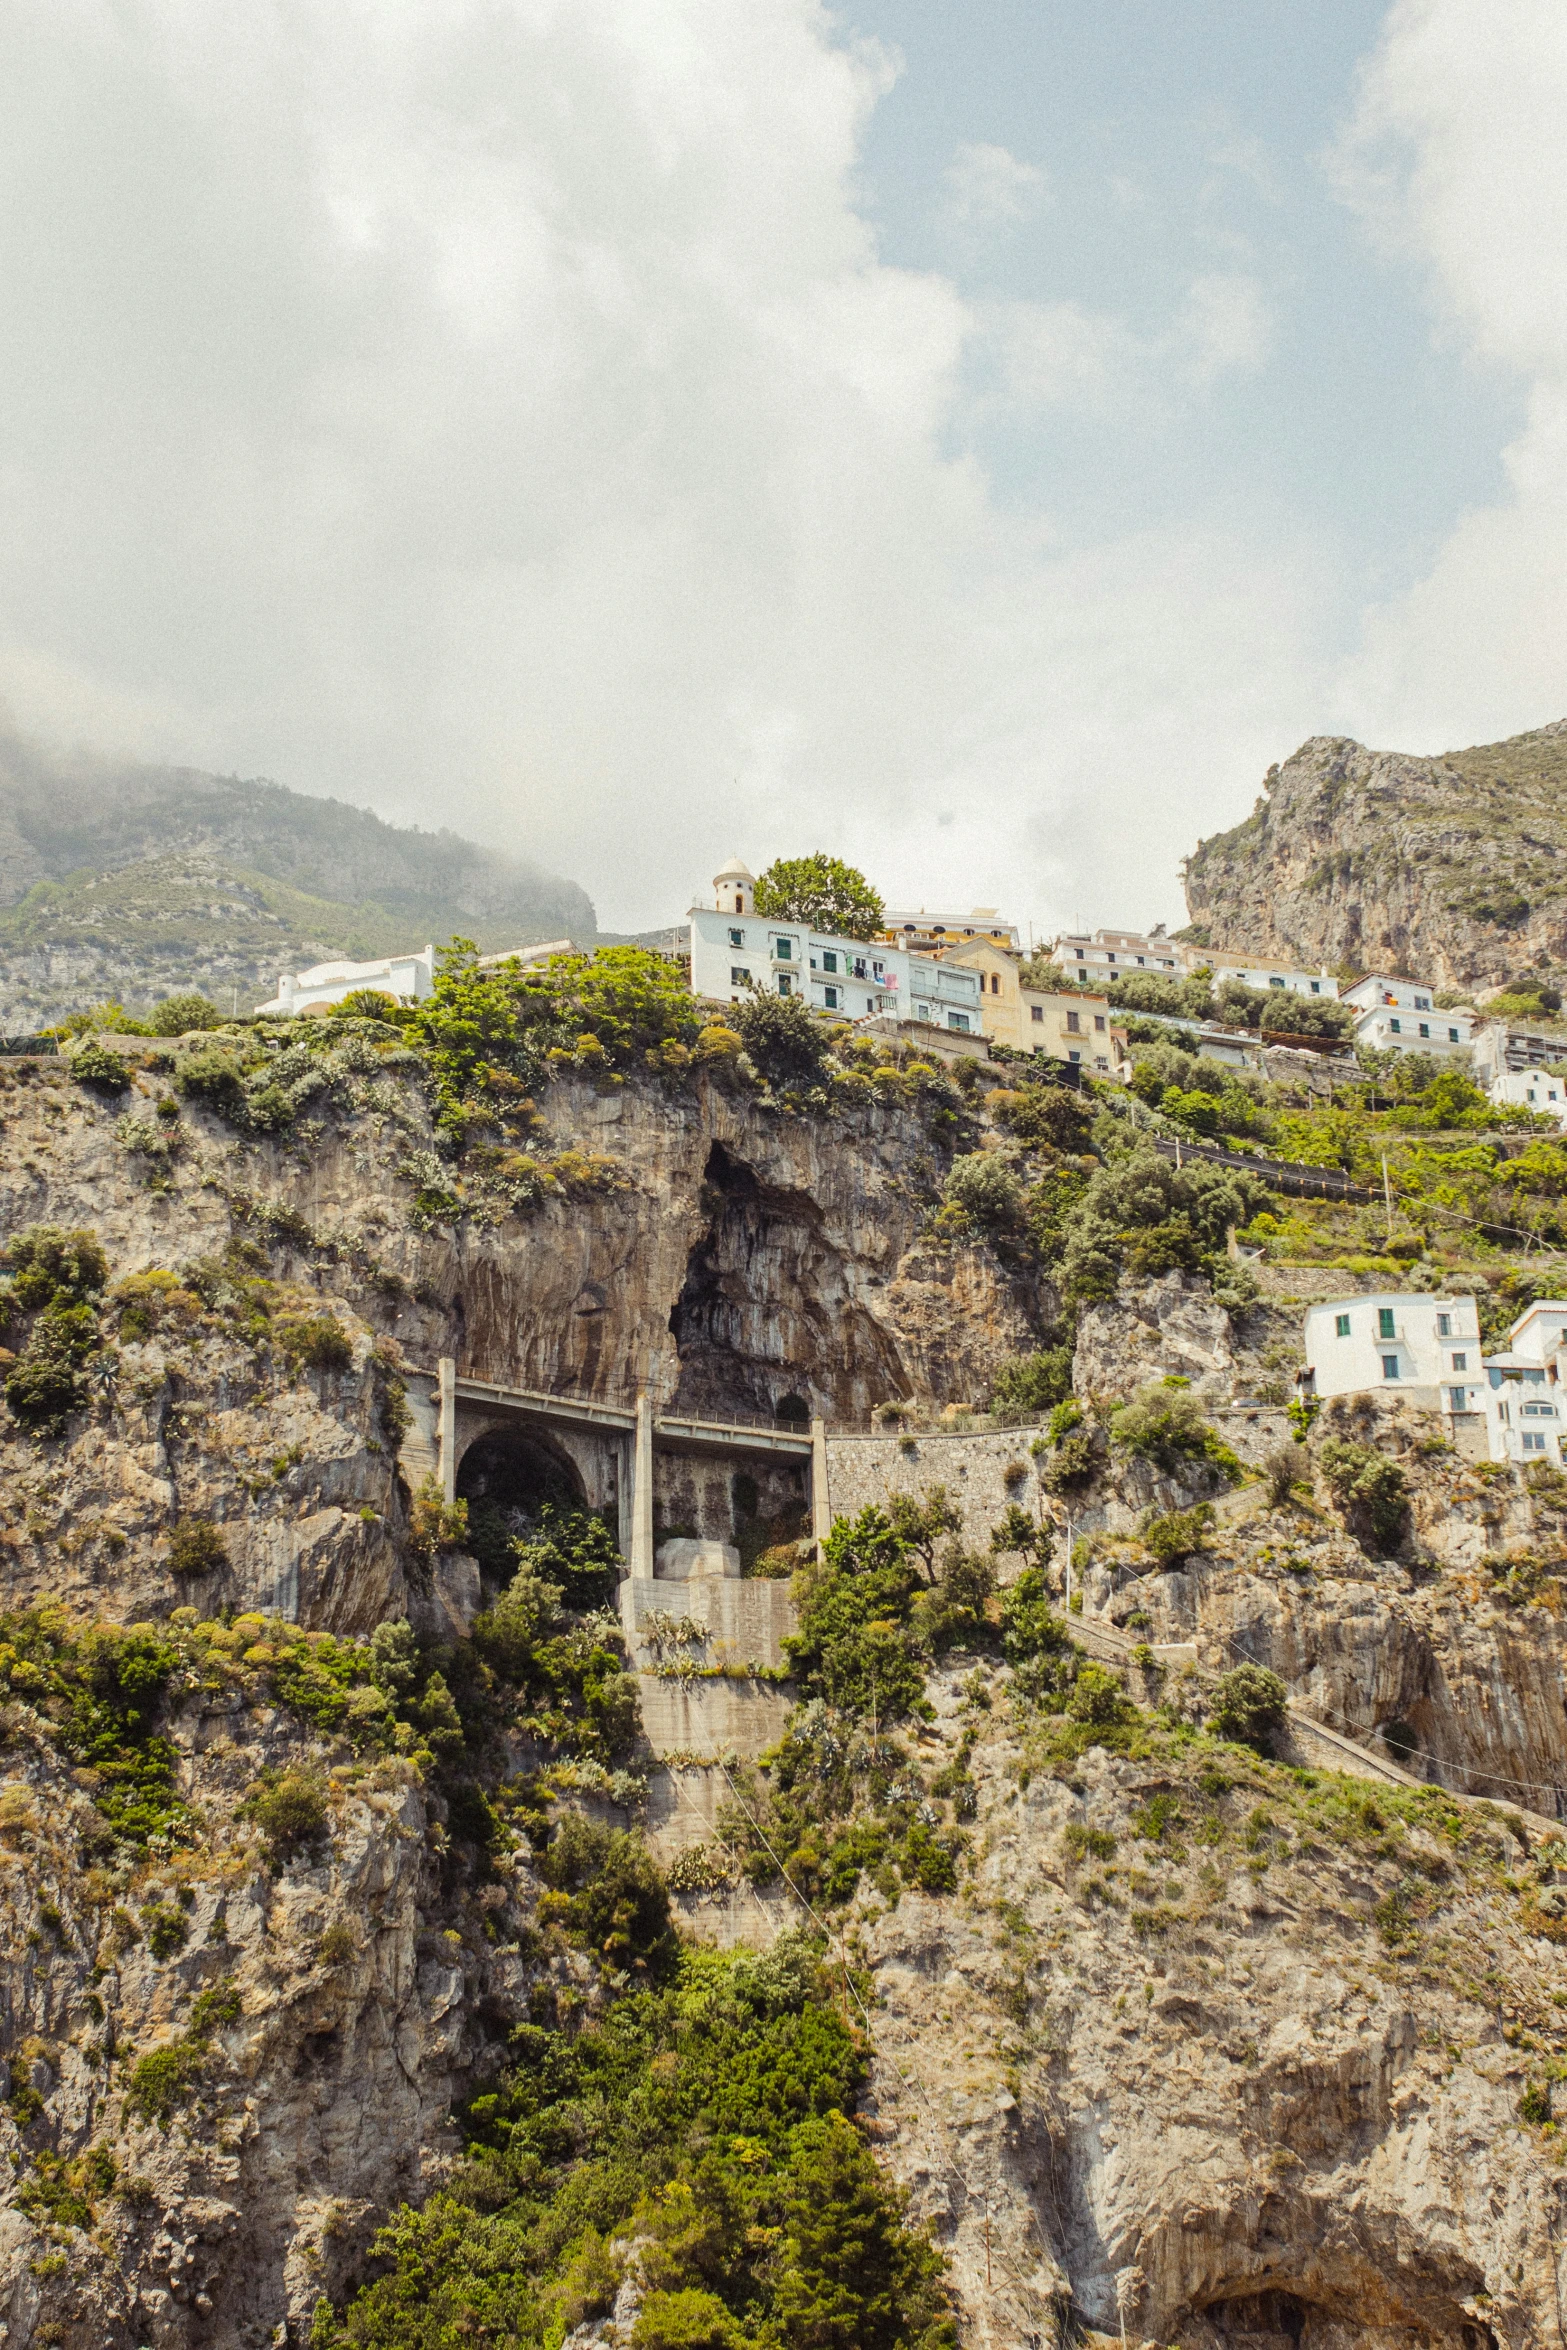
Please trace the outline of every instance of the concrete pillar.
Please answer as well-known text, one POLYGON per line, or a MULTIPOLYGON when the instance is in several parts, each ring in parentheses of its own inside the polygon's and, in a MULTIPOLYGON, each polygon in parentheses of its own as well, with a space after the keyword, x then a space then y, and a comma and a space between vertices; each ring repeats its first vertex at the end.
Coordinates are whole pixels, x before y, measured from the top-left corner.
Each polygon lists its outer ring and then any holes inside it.
POLYGON ((811 1424, 812 1449, 811 1462, 811 1536, 820 1546, 831 1533, 832 1515, 828 1476, 825 1420, 819 1416, 813 1418, 811 1424))
POLYGON ((652 1397, 645 1390, 638 1393, 636 1408, 635 1453, 632 1496, 633 1518, 630 1564, 633 1577, 652 1579, 655 1571, 654 1529, 653 1423, 654 1411, 652 1397))
POLYGON ((629 1562, 634 1539, 634 1435, 619 1440, 616 1459, 616 1540, 622 1559, 629 1562))
POLYGON ((438 1471, 443 1498, 448 1506, 455 1502, 457 1465, 455 1431, 456 1389, 456 1367, 454 1358, 441 1357, 438 1364, 438 1471))

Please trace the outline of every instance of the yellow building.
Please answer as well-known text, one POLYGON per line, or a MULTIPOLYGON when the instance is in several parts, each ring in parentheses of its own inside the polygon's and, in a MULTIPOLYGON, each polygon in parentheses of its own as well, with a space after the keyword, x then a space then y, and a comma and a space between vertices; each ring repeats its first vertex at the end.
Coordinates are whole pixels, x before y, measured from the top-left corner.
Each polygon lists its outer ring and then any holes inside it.
POLYGON ((1022 949, 1018 928, 992 907, 972 908, 968 914, 890 909, 884 915, 883 939, 921 954, 937 953, 981 940, 1018 952, 1022 949))
POLYGON ((1023 1054, 1041 1053, 1077 1065, 1096 1076, 1119 1076, 1126 1056, 1126 1031, 1113 1027, 1109 996, 1076 990, 1060 993, 1035 990, 1022 984, 1018 957, 988 940, 977 940, 940 951, 944 960, 977 971, 981 981, 981 1024, 988 1039, 1023 1054))

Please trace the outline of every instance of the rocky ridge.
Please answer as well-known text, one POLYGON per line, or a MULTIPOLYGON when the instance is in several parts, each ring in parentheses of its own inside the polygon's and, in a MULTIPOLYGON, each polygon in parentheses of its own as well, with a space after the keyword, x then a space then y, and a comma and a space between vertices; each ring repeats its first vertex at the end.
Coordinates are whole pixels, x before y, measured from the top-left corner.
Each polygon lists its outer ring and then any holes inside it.
POLYGON ((1524 972, 1553 972, 1567 964, 1567 720, 1506 741, 1428 759, 1372 750, 1345 738, 1314 737, 1267 776, 1256 808, 1241 825, 1200 842, 1184 868, 1187 905, 1199 936, 1214 946, 1289 955, 1310 967, 1419 976, 1451 989, 1497 985, 1524 972))

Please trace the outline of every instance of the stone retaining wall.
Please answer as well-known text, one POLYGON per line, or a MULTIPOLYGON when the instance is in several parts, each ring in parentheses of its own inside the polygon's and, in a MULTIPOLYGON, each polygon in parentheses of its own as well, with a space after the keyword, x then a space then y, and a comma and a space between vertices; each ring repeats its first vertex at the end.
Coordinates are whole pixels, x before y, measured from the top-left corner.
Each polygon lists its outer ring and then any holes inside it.
POLYGON ((1011 1501, 1039 1515, 1038 1463, 1029 1450, 1043 1432, 1035 1425, 991 1433, 924 1433, 908 1436, 828 1435, 826 1441, 829 1497, 833 1516, 854 1516, 869 1503, 886 1504, 895 1494, 923 1498, 934 1485, 942 1484, 962 1512, 964 1540, 980 1546, 1011 1501))

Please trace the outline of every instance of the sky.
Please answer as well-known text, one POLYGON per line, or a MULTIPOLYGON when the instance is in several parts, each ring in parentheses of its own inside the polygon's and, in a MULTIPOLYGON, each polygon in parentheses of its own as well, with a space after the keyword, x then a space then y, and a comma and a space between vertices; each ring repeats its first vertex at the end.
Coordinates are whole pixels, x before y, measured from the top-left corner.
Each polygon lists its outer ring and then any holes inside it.
POLYGON ((822 849, 850 858, 897 904, 998 905, 1029 927, 1183 920, 1180 857, 1251 808, 1267 768, 1315 733, 1430 753, 1567 715, 1567 11, 1555 0, 878 0, 421 0, 0 0, 0 699, 16 726, 59 743, 256 775, 471 835, 580 880, 612 929, 673 919, 723 863, 822 849))

